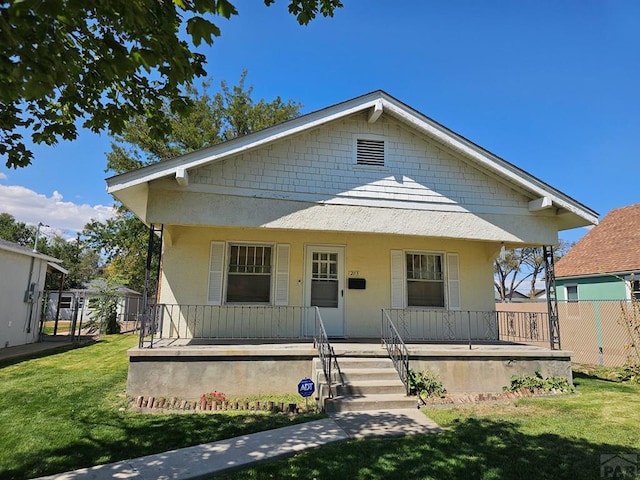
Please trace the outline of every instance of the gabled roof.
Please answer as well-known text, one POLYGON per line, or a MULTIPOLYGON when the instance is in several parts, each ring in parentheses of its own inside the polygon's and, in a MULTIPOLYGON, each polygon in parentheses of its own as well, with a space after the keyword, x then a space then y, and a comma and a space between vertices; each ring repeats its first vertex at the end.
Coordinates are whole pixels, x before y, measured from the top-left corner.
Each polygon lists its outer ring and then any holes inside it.
POLYGON ((592 275, 607 273, 623 273, 640 271, 640 203, 615 209, 608 213, 597 226, 592 229, 562 258, 558 261, 555 267, 556 277, 570 277, 592 275))
POLYGON ((378 90, 250 134, 223 143, 150 165, 107 179, 107 191, 126 204, 127 193, 142 192, 150 181, 173 176, 180 182, 187 178, 189 170, 261 147, 358 113, 368 111, 370 121, 374 121, 382 114, 389 115, 425 136, 431 141, 456 154, 479 169, 527 195, 532 200, 531 209, 536 210, 555 208, 559 216, 558 229, 564 229, 596 224, 598 216, 596 212, 530 174, 454 132, 382 91, 378 90))

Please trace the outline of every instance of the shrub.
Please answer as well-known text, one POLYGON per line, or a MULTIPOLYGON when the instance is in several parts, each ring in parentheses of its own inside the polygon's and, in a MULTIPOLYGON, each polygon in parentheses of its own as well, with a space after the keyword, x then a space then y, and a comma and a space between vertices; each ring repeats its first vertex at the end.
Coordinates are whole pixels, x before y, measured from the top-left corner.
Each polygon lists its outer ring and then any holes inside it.
POLYGON ((512 376, 510 385, 504 388, 505 391, 517 391, 521 390, 538 391, 548 391, 573 392, 574 388, 565 377, 543 377, 540 371, 536 371, 534 375, 516 375, 512 376))
POLYGON ((446 390, 436 374, 428 370, 424 370, 420 373, 410 369, 408 373, 408 377, 410 389, 410 394, 417 395, 423 400, 429 397, 444 397, 446 394, 446 390))

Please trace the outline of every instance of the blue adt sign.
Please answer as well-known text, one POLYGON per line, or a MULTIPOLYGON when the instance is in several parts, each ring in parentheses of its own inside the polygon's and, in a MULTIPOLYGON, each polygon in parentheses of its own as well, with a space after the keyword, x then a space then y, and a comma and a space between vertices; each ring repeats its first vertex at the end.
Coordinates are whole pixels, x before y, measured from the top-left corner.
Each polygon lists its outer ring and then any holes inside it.
POLYGON ((307 378, 303 378, 298 385, 298 393, 303 397, 309 397, 314 393, 315 389, 315 384, 311 379, 307 378))

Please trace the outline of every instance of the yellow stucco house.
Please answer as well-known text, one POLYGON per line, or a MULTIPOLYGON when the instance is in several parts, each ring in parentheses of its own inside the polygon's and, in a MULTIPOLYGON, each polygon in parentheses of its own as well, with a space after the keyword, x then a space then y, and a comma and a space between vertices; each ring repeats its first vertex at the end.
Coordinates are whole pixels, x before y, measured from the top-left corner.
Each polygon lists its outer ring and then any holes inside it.
POLYGON ((155 231, 163 233, 156 334, 165 338, 237 339, 248 338, 279 339, 312 337, 318 311, 329 338, 380 339, 381 313, 414 312, 414 323, 405 322, 404 334, 424 339, 498 338, 497 325, 487 325, 485 312, 495 312, 492 263, 502 248, 558 244, 558 231, 597 224, 597 213, 542 181, 457 134, 382 91, 375 91, 237 139, 107 179, 108 191, 155 231))

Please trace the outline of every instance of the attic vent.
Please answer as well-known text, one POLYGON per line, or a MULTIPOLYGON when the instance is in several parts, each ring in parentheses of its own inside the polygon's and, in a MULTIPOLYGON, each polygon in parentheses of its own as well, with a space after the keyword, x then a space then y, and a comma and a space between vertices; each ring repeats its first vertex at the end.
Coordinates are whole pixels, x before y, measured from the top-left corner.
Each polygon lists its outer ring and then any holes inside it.
POLYGON ((357 139, 357 165, 384 166, 384 140, 357 139))

